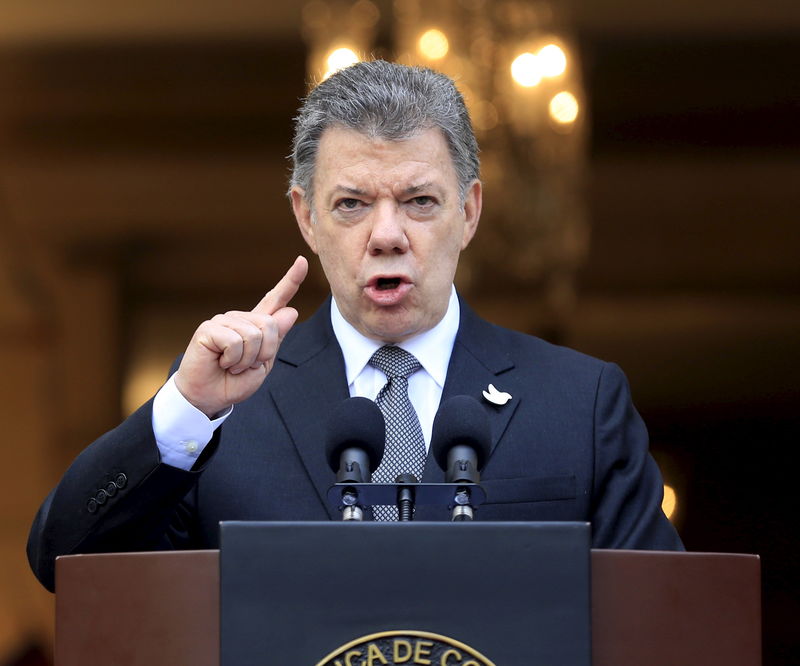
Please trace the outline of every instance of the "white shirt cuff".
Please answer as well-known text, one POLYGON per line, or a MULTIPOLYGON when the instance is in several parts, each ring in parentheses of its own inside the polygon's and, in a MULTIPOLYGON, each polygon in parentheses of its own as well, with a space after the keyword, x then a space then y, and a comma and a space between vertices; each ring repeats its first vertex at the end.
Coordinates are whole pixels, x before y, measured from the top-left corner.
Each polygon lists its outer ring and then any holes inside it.
POLYGON ((152 425, 156 441, 163 463, 185 470, 190 470, 212 437, 214 432, 232 412, 232 407, 215 419, 210 419, 202 412, 189 403, 176 387, 173 374, 156 395, 153 402, 152 425))

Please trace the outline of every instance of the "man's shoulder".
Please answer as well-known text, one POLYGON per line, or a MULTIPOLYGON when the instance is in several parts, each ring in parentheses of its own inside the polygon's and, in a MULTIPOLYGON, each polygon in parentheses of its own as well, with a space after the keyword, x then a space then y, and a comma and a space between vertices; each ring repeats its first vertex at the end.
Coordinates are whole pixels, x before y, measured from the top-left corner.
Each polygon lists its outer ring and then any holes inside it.
POLYGON ((540 337, 495 324, 480 317, 473 312, 468 312, 462 319, 462 328, 456 341, 468 346, 479 348, 481 352, 487 352, 505 356, 515 366, 525 366, 557 372, 586 372, 597 374, 610 364, 605 361, 569 347, 544 340, 540 337))

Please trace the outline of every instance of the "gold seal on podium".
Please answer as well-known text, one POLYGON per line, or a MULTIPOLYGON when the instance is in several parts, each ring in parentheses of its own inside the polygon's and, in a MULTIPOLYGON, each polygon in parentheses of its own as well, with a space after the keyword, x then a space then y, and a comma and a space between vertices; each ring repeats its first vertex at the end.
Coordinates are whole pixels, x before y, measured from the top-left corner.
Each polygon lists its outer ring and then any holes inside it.
POLYGON ((408 630, 398 630, 371 634, 355 639, 335 650, 319 662, 315 666, 393 666, 397 665, 418 666, 495 666, 491 661, 472 648, 461 642, 445 636, 428 632, 408 630))

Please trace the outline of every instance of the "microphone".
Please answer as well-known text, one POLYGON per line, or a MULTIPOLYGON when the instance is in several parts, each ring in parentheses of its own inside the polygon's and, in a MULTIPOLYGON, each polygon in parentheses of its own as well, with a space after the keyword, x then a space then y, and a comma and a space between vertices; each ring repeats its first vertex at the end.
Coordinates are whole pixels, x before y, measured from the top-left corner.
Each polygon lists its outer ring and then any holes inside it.
POLYGON ((332 412, 328 422, 328 430, 326 444, 326 457, 331 468, 337 475, 337 482, 369 483, 371 479, 371 470, 378 466, 383 456, 385 444, 385 422, 381 411, 373 401, 362 397, 353 397, 342 401, 332 412))
MULTIPOLYGON (((328 421, 326 445, 326 458, 339 483, 369 483, 371 479, 371 470, 377 468, 383 456, 385 445, 385 422, 381 411, 373 401, 362 397, 355 397, 344 400, 335 407, 328 421)), ((361 520, 362 511, 357 505, 357 497, 353 491, 344 490, 342 499, 345 509, 343 513, 343 520, 361 520)))
MULTIPOLYGON (((479 402, 470 396, 462 395, 447 399, 440 407, 434 419, 431 442, 431 451, 436 461, 445 472, 446 483, 461 484, 475 484, 480 482, 480 472, 488 457, 491 445, 491 431, 487 415, 479 402)), ((456 494, 453 521, 472 520, 473 510, 470 505, 468 488, 460 488, 456 494)))

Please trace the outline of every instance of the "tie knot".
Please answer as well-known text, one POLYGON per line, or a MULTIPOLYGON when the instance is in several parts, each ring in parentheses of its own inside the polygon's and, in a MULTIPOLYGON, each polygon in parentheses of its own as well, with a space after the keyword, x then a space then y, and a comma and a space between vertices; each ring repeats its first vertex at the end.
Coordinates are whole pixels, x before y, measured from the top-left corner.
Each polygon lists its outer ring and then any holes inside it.
POLYGON ((369 364, 381 370, 388 378, 392 379, 397 377, 406 378, 421 368, 421 365, 414 355, 397 346, 391 345, 386 345, 377 350, 369 360, 369 364))

